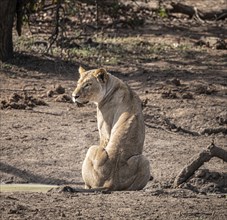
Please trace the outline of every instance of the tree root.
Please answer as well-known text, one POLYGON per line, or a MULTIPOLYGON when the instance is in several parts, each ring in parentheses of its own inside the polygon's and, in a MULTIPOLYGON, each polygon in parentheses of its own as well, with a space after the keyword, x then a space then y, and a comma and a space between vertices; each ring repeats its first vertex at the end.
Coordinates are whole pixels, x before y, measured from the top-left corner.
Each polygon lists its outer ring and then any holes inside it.
POLYGON ((220 133, 227 134, 227 128, 221 127, 217 128, 207 128, 205 129, 201 132, 199 133, 202 135, 208 134, 206 135, 216 134, 220 133))
POLYGON ((202 132, 191 131, 187 129, 183 128, 180 126, 178 126, 171 122, 170 121, 169 119, 165 118, 164 121, 166 123, 169 128, 170 129, 175 132, 181 132, 192 135, 192 136, 209 135, 216 134, 220 133, 227 134, 227 128, 223 127, 215 128, 206 128, 201 131, 202 132))
POLYGON ((179 173, 175 179, 174 183, 174 187, 178 187, 179 186, 183 183, 187 181, 195 172, 197 170, 206 162, 207 162, 213 157, 217 157, 221 159, 226 162, 227 162, 227 151, 219 147, 215 146, 215 145, 213 142, 212 144, 208 146, 206 150, 204 150, 194 157, 191 160, 179 173))

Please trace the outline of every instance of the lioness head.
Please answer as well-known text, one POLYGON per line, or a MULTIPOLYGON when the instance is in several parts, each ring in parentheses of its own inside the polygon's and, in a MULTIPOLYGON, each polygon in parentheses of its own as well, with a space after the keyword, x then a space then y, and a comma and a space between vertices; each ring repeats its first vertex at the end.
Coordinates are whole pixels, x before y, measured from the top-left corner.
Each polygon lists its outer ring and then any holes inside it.
POLYGON ((73 93, 72 92, 72 97, 73 101, 81 104, 85 104, 89 102, 90 101, 97 103, 99 103, 103 98, 105 94, 106 90, 106 83, 108 79, 108 74, 105 69, 98 69, 87 71, 84 68, 80 67, 79 70, 80 77, 78 81, 77 86, 73 93))

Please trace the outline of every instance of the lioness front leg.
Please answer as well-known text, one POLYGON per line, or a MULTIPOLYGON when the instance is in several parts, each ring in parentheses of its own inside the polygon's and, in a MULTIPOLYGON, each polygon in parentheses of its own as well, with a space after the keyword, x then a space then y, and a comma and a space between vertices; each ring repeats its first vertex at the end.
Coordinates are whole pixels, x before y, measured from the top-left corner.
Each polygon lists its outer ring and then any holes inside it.
POLYGON ((105 180, 106 181, 109 177, 111 172, 111 168, 109 158, 107 153, 105 149, 102 147, 94 145, 89 148, 82 166, 82 176, 85 183, 85 188, 89 189, 91 188, 95 188, 104 187, 105 180))

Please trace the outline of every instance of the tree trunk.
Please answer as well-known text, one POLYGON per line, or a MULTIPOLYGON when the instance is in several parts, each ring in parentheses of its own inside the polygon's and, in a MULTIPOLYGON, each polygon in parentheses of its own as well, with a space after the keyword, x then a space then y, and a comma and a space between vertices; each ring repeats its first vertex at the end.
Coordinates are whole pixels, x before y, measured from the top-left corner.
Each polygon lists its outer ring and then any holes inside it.
POLYGON ((1 61, 5 61, 13 57, 13 50, 12 31, 13 25, 16 8, 17 0, 0 0, 0 59, 1 61))

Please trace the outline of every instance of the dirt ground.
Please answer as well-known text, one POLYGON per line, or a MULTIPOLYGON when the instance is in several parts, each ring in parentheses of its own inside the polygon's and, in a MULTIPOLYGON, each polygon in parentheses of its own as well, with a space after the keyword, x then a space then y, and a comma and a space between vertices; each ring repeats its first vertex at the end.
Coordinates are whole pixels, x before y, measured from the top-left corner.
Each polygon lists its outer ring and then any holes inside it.
MULTIPOLYGON (((178 19, 171 21, 161 19, 148 22, 144 27, 137 30, 120 30, 118 36, 138 36, 141 43, 146 45, 156 43, 169 46, 161 51, 153 51, 151 57, 142 60, 143 51, 137 52, 133 61, 129 59, 115 65, 105 65, 108 71, 129 84, 139 95, 143 102, 143 110, 146 127, 146 136, 144 148, 144 154, 150 160, 153 179, 143 190, 134 192, 82 193, 59 192, 37 193, 28 193, 22 192, 5 193, 1 192, 1 202, 0 211, 2 219, 221 219, 227 219, 227 164, 215 157, 203 165, 185 184, 178 188, 173 188, 173 182, 176 176, 192 157, 204 149, 213 141, 218 146, 227 150, 227 50, 215 48, 216 40, 227 36, 226 21, 210 22, 199 24, 188 19, 178 19), (197 45, 201 38, 205 36, 205 41, 210 44, 197 45)), ((80 64, 88 68, 98 67, 87 63, 64 61, 58 57, 51 58, 38 54, 16 52, 15 58, 8 63, 1 64, 0 74, 1 90, 1 145, 0 176, 2 184, 19 183, 35 183, 61 185, 68 185, 80 188, 84 186, 81 174, 81 166, 86 153, 90 146, 98 143, 99 139, 96 121, 96 108, 92 103, 80 108, 72 103, 70 97, 78 78, 77 70, 80 64)))

